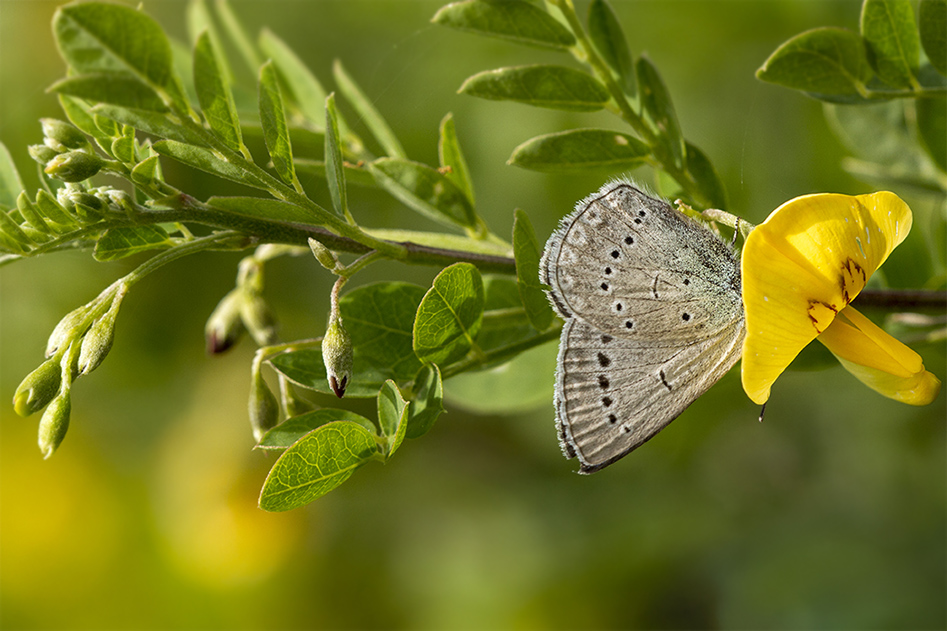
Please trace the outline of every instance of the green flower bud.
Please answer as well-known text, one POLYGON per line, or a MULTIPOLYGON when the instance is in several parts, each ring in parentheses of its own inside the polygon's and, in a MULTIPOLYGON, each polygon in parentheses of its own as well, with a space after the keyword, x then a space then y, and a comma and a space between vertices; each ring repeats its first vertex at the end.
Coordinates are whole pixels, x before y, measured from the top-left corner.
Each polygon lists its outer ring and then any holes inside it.
POLYGON ((77 183, 88 179, 98 173, 105 164, 103 159, 94 154, 81 151, 70 151, 56 156, 47 163, 44 171, 49 175, 65 182, 77 183))
POLYGON ((85 135, 75 127, 65 122, 56 119, 44 118, 40 121, 48 146, 59 151, 68 151, 75 150, 92 152, 92 147, 85 135))
POLYGON ((13 400, 14 411, 21 416, 26 417, 45 407, 55 396, 59 389, 61 381, 60 357, 54 357, 47 360, 25 377, 16 390, 13 400))
POLYGON ((209 317, 205 326, 205 336, 207 352, 211 354, 223 353, 234 345, 245 330, 241 314, 241 304, 243 300, 243 292, 239 289, 234 289, 224 296, 209 317))
POLYGON ((84 305, 74 310, 63 317, 54 329, 49 338, 46 349, 46 357, 50 357, 56 353, 59 349, 68 347, 69 343, 73 340, 83 335, 88 328, 87 318, 89 309, 88 305, 84 305))
POLYGON ((52 401, 46 409, 39 423, 38 440, 39 447, 44 456, 47 460, 55 451, 61 443, 68 429, 71 409, 71 399, 69 390, 62 390, 52 401))
POLYGON ((310 237, 308 241, 311 250, 317 261, 326 269, 330 271, 335 271, 339 265, 339 261, 336 255, 324 245, 315 239, 310 237))
POLYGON ((267 346, 277 342, 277 322, 275 316, 266 301, 258 293, 242 290, 243 298, 240 304, 242 321, 247 330, 259 346, 267 346))
POLYGON ((78 362, 78 374, 82 375, 90 373, 98 367, 107 355, 113 343, 115 322, 123 295, 123 294, 114 299, 108 311, 101 317, 95 321, 83 338, 80 347, 78 362))
POLYGON ((29 145, 28 150, 31 157, 38 163, 45 167, 48 162, 60 154, 59 152, 45 145, 29 145))
POLYGON ((248 406, 248 410, 254 438, 258 444, 265 434, 277 424, 279 415, 279 405, 276 398, 268 387, 259 370, 253 370, 251 388, 248 406))
POLYGON ((342 398, 352 374, 353 356, 351 341, 341 322, 341 317, 330 317, 330 322, 322 342, 322 352, 329 385, 338 398, 342 398))

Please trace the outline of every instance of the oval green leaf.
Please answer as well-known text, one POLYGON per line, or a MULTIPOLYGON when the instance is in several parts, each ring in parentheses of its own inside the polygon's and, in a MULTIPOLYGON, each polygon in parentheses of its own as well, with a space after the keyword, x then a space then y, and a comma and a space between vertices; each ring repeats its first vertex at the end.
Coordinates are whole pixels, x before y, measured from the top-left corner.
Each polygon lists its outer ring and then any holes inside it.
POLYGON ((727 209, 727 197, 725 187, 712 163, 703 151, 687 141, 686 148, 687 171, 692 175, 704 197, 708 200, 713 208, 722 209, 727 209))
POLYGON ((610 4, 605 0, 593 0, 589 7, 588 21, 590 38, 595 48, 620 80, 624 91, 628 95, 634 97, 636 93, 636 82, 634 64, 623 30, 610 4))
POLYGON ((483 282, 479 271, 470 263, 457 263, 442 270, 434 280, 432 287, 425 295, 418 309, 414 325, 413 343, 415 352, 421 361, 442 364, 446 364, 461 358, 470 350, 482 324, 484 300, 483 282))
POLYGON ((229 147, 235 151, 242 151, 243 142, 239 118, 228 78, 224 69, 221 55, 210 34, 206 30, 198 38, 194 49, 193 64, 194 84, 202 111, 212 131, 229 147))
POLYGON ((551 65, 532 65, 497 69, 479 73, 468 78, 459 89, 460 93, 492 100, 510 100, 539 107, 572 111, 596 111, 603 108, 610 98, 607 89, 595 78, 583 72, 566 67, 551 65))
POLYGON ((440 370, 436 364, 426 364, 421 368, 414 381, 413 388, 415 395, 409 405, 409 414, 407 422, 406 438, 418 438, 429 431, 440 414, 444 412, 443 403, 443 385, 440 370))
POLYGON ((656 67, 645 57, 640 57, 636 64, 636 73, 642 106, 652 122, 658 133, 659 141, 670 153, 674 160, 676 165, 683 166, 685 151, 685 143, 679 122, 669 93, 656 67))
POLYGON ((355 355, 366 363, 396 379, 409 379, 415 376, 422 364, 413 351, 413 330, 415 315, 425 293, 424 287, 402 282, 381 282, 362 286, 342 296, 339 303, 344 326, 349 334, 355 355))
POLYGON ((325 131, 324 140, 325 174, 333 210, 340 218, 348 216, 347 196, 344 163, 339 135, 338 115, 333 92, 326 98, 324 107, 325 111, 325 131))
POLYGON ((626 134, 602 129, 577 129, 543 135, 528 140, 515 148, 507 163, 523 168, 545 172, 572 172, 589 169, 611 169, 615 170, 635 168, 645 163, 651 152, 649 147, 638 139, 626 134))
POLYGON ((57 81, 48 88, 49 91, 80 98, 93 103, 108 103, 119 106, 155 112, 165 112, 169 110, 154 90, 128 73, 97 73, 78 75, 57 81))
POLYGON ((409 412, 408 405, 394 381, 388 379, 378 392, 377 407, 379 426, 382 435, 387 440, 384 448, 386 459, 391 457, 404 440, 407 426, 407 420, 409 412))
POLYGON ((513 237, 514 253, 516 264, 518 291, 529 321, 537 331, 544 331, 552 322, 553 313, 539 278, 539 266, 542 253, 532 225, 527 214, 522 209, 515 209, 514 214, 513 237))
POLYGON ((17 199, 24 188, 23 184, 11 155, 4 144, 0 141, 0 205, 9 208, 17 207, 17 199))
POLYGON ((261 32, 259 40, 260 47, 264 54, 272 60, 284 81, 283 85, 288 89, 289 95, 296 104, 304 117, 311 123, 317 127, 322 125, 325 118, 323 110, 326 97, 326 93, 322 85, 309 69, 284 41, 265 27, 261 32))
POLYGON ((866 56, 864 42, 858 34, 845 29, 827 27, 815 29, 799 34, 783 44, 770 56, 756 74, 760 80, 809 93, 832 95, 859 95, 873 75, 866 56))
POLYGON ((374 457, 379 450, 373 434, 357 423, 346 421, 334 421, 320 427, 307 434, 284 452, 274 465, 264 482, 259 502, 260 509, 272 512, 284 511, 306 505, 337 487, 350 477, 354 471, 374 457))
POLYGON ((308 210, 287 202, 273 199, 252 197, 212 197, 206 202, 209 206, 230 213, 270 221, 284 223, 310 225, 321 225, 320 217, 316 216, 308 210))
POLYGON ((160 139, 167 139, 191 145, 204 145, 204 140, 198 134, 183 126, 178 124, 165 115, 149 111, 120 107, 100 103, 90 110, 92 114, 112 120, 124 125, 127 125, 160 139))
POLYGON ((475 207, 473 187, 466 161, 460 148, 452 115, 449 113, 442 119, 439 130, 439 141, 438 145, 439 161, 442 168, 447 170, 446 176, 464 193, 471 206, 475 207))
POLYGON ((467 197, 448 177, 435 169, 424 164, 398 158, 379 158, 368 165, 378 184, 407 206, 443 224, 472 228, 477 224, 476 214, 467 197))
POLYGON ((219 158, 209 150, 172 140, 161 140, 152 145, 157 153, 174 159, 187 165, 219 177, 251 187, 263 190, 268 190, 267 186, 259 181, 252 175, 228 162, 219 158))
POLYGON ((326 408, 308 412, 288 419, 267 432, 256 447, 262 449, 286 449, 313 430, 334 421, 345 421, 354 422, 374 434, 376 430, 372 421, 356 413, 342 409, 326 408))
POLYGON ((295 175, 291 143, 285 115, 284 107, 276 72, 271 60, 261 66, 259 74, 259 103, 260 117, 265 143, 275 170, 283 181, 293 186, 297 191, 302 190, 295 175))
POLYGON ((919 66, 920 41, 910 0, 867 0, 863 4, 861 18, 861 34, 866 43, 869 61, 881 80, 893 87, 910 89, 917 84, 915 77, 919 66))
POLYGON ((457 29, 506 39, 522 44, 552 48, 566 48, 575 44, 575 38, 569 30, 549 14, 530 3, 520 0, 465 0, 444 6, 435 14, 431 21, 437 24, 457 29))
POLYGON ((94 258, 99 261, 107 261, 119 259, 152 249, 169 247, 173 244, 165 230, 156 224, 147 226, 125 227, 110 228, 97 242, 93 252, 94 258))
POLYGON ((931 64, 941 75, 947 75, 947 0, 921 0, 918 10, 918 18, 920 41, 931 64))

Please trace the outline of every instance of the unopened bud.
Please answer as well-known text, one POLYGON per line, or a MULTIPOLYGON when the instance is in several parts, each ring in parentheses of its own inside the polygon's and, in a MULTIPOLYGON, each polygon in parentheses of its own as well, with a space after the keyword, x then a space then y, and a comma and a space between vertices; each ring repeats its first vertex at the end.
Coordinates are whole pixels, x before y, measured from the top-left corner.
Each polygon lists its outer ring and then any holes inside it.
POLYGON ((330 271, 335 271, 339 265, 339 261, 336 255, 324 245, 316 239, 310 237, 308 241, 311 251, 318 262, 326 269, 330 271))
POLYGON ((259 346, 267 346, 275 343, 277 339, 277 322, 275 316, 267 303, 259 294, 249 291, 243 291, 243 299, 240 304, 242 321, 247 330, 259 346))
POLYGON ((241 315, 241 303, 243 299, 243 292, 239 289, 234 289, 224 296, 209 317, 205 326, 205 336, 207 352, 212 355, 222 353, 232 347, 238 340, 245 329, 241 315))
POLYGON ((70 151, 74 150, 85 151, 92 151, 92 146, 84 134, 75 127, 65 122, 56 119, 46 118, 40 119, 45 139, 46 145, 58 151, 70 151))
POLYGON ((322 344, 322 352, 327 374, 327 379, 330 387, 337 397, 342 398, 348 384, 351 379, 353 362, 353 352, 350 338, 343 326, 340 317, 331 317, 322 344))
POLYGON ((14 410, 21 416, 28 416, 38 411, 47 405, 55 396, 59 389, 61 381, 61 370, 59 357, 54 357, 47 360, 25 377, 18 387, 14 395, 13 402, 14 410))
POLYGON ((277 424, 279 413, 279 405, 276 398, 267 385, 258 369, 253 371, 248 408, 249 416, 254 438, 258 444, 265 434, 277 424))
POLYGON ((123 296, 117 296, 108 310, 103 316, 96 320, 82 339, 78 360, 78 374, 82 375, 90 373, 98 367, 107 355, 113 343, 115 322, 123 296))
POLYGON ((59 155, 59 152, 45 145, 29 145, 28 150, 29 154, 34 160, 45 168, 46 164, 55 157, 59 155))
POLYGON ((104 160, 97 155, 83 151, 71 151, 54 156, 46 165, 44 171, 49 175, 65 182, 77 183, 88 179, 98 173, 105 164, 104 160))
POLYGON ((48 340, 46 350, 46 357, 49 357, 56 353, 60 348, 66 348, 70 342, 84 334, 88 327, 86 320, 89 308, 86 304, 74 310, 63 317, 54 329, 48 340))
POLYGON ((38 437, 39 447, 44 456, 47 460, 55 451, 61 443, 68 429, 71 409, 71 399, 69 390, 62 390, 52 401, 45 410, 39 424, 38 437))

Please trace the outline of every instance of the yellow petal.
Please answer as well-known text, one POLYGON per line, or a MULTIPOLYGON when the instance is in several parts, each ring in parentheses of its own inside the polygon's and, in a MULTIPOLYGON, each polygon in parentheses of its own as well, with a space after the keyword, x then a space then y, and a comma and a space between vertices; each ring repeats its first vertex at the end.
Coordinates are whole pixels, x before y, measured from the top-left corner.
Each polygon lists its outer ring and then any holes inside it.
POLYGON ((868 386, 886 397, 913 405, 927 405, 937 397, 942 382, 924 368, 922 358, 914 351, 895 339, 850 306, 842 312, 818 339, 839 359, 843 367, 868 386))
POLYGON ((862 289, 870 276, 910 231, 912 216, 909 207, 893 193, 880 192, 856 197, 837 194, 816 194, 796 198, 779 207, 748 235, 742 254, 743 295, 746 312, 747 336, 745 341, 741 368, 744 390, 754 402, 762 404, 768 399, 771 385, 804 347, 829 327, 835 317, 862 289))

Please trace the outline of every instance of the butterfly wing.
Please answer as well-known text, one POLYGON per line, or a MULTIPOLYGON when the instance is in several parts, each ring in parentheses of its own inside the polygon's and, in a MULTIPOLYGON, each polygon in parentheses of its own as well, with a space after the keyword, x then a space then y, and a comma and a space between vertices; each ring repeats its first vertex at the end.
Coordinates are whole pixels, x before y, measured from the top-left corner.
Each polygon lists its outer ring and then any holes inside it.
POLYGON ((739 358, 745 333, 739 266, 730 248, 708 228, 682 215, 664 201, 650 197, 628 183, 618 181, 582 201, 547 243, 541 267, 551 302, 566 319, 561 338, 556 387, 556 405, 560 439, 565 455, 578 457, 584 474, 611 464, 655 435, 728 371, 739 358))
POLYGON ((578 318, 566 320, 562 331, 556 385, 556 411, 561 446, 568 457, 578 457, 582 473, 591 473, 616 461, 651 438, 679 415, 728 371, 740 357, 745 331, 742 320, 733 323, 717 336, 696 342, 653 342, 614 336, 600 332, 578 318))

